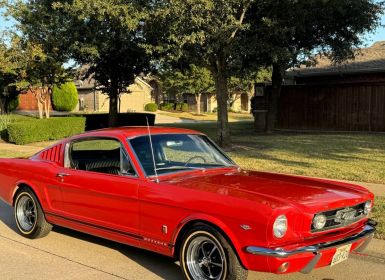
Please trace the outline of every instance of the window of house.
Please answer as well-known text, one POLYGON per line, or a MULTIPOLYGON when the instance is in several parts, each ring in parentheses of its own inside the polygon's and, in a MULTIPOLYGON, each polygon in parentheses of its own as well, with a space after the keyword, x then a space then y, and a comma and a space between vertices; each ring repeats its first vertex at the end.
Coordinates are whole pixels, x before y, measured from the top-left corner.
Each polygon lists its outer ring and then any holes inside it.
POLYGON ((101 173, 116 175, 124 175, 135 176, 136 174, 134 169, 125 150, 117 139, 97 138, 93 138, 91 139, 78 140, 70 144, 68 154, 67 167, 78 170, 101 173))

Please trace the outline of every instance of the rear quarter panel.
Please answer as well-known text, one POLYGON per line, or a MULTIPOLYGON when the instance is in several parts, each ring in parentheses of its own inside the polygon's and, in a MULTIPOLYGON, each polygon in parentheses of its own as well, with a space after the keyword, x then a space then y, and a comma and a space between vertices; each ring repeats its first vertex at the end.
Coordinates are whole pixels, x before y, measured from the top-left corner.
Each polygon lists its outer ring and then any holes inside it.
POLYGON ((60 188, 57 183, 56 172, 57 165, 51 162, 27 159, 0 159, 0 196, 7 204, 12 205, 14 195, 19 187, 23 184, 28 185, 36 194, 44 210, 52 210, 60 208, 61 196, 60 188))

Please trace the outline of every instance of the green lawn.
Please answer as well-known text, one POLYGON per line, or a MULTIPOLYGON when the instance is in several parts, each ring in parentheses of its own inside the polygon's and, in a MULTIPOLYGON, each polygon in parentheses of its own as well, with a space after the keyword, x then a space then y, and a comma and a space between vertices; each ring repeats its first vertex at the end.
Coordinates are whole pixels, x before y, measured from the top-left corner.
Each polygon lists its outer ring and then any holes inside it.
MULTIPOLYGON (((193 112, 179 112, 161 111, 157 111, 157 114, 169 116, 184 119, 190 120, 207 121, 216 121, 217 119, 217 113, 203 113, 199 115, 193 112)), ((252 114, 248 113, 237 113, 229 112, 228 117, 230 122, 245 121, 249 121, 253 120, 253 118, 252 114)))
MULTIPOLYGON (((385 183, 385 134, 349 133, 276 133, 272 135, 260 134, 253 132, 253 122, 238 122, 230 124, 232 132, 233 150, 227 153, 242 167, 246 169, 267 171, 346 180, 374 183, 385 183)), ((172 126, 184 127, 199 130, 207 134, 215 140, 216 134, 216 123, 206 123, 204 124, 173 124, 172 126)))

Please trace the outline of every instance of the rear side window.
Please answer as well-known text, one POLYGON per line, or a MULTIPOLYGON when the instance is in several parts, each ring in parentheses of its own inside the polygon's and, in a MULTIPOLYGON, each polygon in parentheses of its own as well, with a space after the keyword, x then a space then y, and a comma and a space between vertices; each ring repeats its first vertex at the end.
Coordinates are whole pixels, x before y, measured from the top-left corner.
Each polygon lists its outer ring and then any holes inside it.
POLYGON ((68 167, 73 169, 115 175, 128 175, 135 176, 136 174, 126 152, 119 141, 115 139, 94 139, 85 139, 71 143, 68 153, 69 157, 68 167))

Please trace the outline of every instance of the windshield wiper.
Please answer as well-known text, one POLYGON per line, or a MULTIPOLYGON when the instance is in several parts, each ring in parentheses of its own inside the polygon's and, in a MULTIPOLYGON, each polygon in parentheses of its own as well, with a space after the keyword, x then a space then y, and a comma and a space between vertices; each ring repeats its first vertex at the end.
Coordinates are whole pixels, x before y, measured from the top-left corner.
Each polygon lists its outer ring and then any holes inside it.
POLYGON ((195 167, 185 166, 171 166, 169 167, 157 168, 156 171, 171 170, 181 170, 185 169, 198 170, 204 171, 206 169, 204 168, 195 167))

